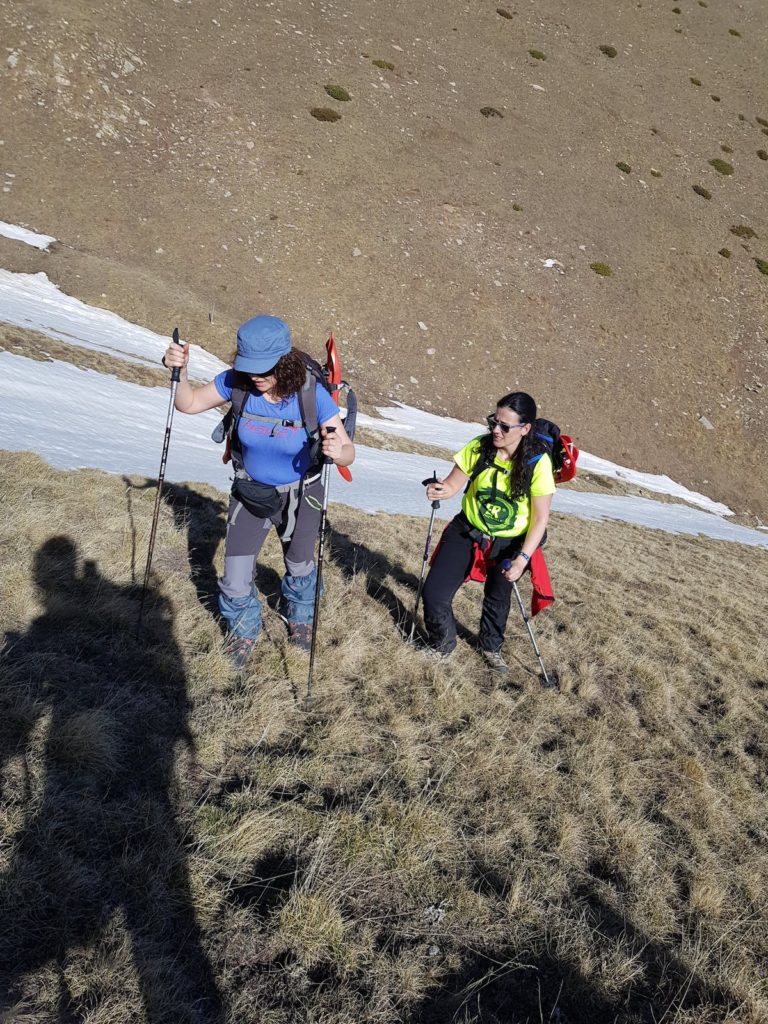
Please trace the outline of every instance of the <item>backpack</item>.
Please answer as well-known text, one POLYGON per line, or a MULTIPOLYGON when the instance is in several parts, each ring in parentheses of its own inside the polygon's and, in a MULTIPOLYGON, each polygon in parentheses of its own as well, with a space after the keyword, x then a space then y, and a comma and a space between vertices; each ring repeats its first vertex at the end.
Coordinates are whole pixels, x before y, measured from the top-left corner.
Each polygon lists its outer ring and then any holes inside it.
MULTIPOLYGON (((297 394, 301 420, 290 420, 247 413, 244 408, 251 390, 237 385, 232 390, 230 408, 211 434, 212 439, 217 443, 227 443, 221 460, 226 464, 231 461, 235 470, 240 473, 244 469, 238 429, 240 419, 245 418, 253 421, 272 424, 274 430, 279 426, 304 429, 310 442, 310 465, 305 475, 310 476, 320 472, 323 464, 317 409, 316 387, 320 384, 333 398, 338 406, 338 392, 347 391, 347 414, 344 424, 350 440, 354 438, 357 410, 357 402, 355 393, 346 381, 342 381, 335 346, 332 335, 327 344, 328 362, 325 367, 308 354, 300 350, 295 350, 305 364, 306 370, 305 383, 297 394)), ((352 479, 346 467, 337 467, 346 479, 352 479)))
MULTIPOLYGON (((555 482, 559 484, 572 480, 576 475, 579 450, 570 436, 561 433, 560 429, 554 422, 538 417, 534 422, 534 435, 544 449, 528 459, 528 464, 533 465, 541 459, 544 454, 549 454, 552 461, 555 482)), ((483 442, 478 458, 472 469, 465 493, 477 477, 486 469, 495 464, 495 452, 483 442)))

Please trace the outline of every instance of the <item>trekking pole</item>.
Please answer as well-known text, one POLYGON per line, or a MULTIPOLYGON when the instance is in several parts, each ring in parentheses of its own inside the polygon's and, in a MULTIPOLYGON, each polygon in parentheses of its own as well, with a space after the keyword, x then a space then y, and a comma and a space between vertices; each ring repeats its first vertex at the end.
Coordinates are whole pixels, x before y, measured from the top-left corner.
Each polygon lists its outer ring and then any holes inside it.
MULTIPOLYGON (((436 511, 440 506, 440 500, 434 500, 431 504, 431 512, 425 545, 423 558, 412 618, 412 624, 408 642, 413 642, 419 604, 423 588, 427 565, 428 563, 436 511)), ((433 471, 433 477, 422 481, 423 486, 438 482, 435 469, 433 471)))
MULTIPOLYGON (((307 691, 305 699, 305 708, 310 708, 313 702, 312 687, 320 607, 320 600, 322 585, 322 575, 326 529, 328 500, 330 479, 330 468, 334 461, 326 456, 323 467, 322 478, 324 492, 321 511, 318 552, 316 571, 316 582, 313 611, 313 623, 307 686, 307 691)), ((326 427, 327 434, 335 432, 336 427, 326 427)))
MULTIPOLYGON (((158 478, 158 483, 149 542, 147 559, 142 589, 137 625, 137 638, 141 629, 143 612, 149 581, 160 507, 174 411, 177 385, 180 379, 180 367, 174 367, 171 374, 170 397, 162 452, 158 478)), ((179 339, 179 329, 175 327, 172 334, 173 344, 183 346, 179 339)))
MULTIPOLYGON (((522 617, 527 629, 533 647, 541 668, 543 679, 542 685, 546 688, 553 688, 557 685, 549 679, 541 654, 530 623, 530 617, 526 611, 516 582, 512 583, 513 588, 522 617)), ((506 570, 510 568, 512 564, 511 559, 504 559, 500 564, 501 570, 506 570)))

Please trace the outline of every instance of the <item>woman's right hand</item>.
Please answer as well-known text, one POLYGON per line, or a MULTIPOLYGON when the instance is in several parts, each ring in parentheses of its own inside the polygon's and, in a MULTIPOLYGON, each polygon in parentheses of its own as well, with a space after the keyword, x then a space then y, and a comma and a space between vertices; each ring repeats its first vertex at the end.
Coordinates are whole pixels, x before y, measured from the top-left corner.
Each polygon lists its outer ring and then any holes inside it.
POLYGON ((162 360, 164 365, 169 369, 178 368, 186 369, 189 359, 189 345, 178 345, 172 343, 166 350, 162 360))
POLYGON ((427 485, 426 490, 426 497, 428 501, 439 501, 445 499, 447 495, 445 486, 443 480, 438 480, 427 485))

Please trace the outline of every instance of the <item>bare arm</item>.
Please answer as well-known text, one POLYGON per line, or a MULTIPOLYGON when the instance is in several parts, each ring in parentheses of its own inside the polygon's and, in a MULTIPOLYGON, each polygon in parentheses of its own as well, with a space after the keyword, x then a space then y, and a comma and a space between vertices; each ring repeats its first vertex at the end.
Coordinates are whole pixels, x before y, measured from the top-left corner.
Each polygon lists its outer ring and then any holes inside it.
POLYGON ((189 358, 189 346, 172 344, 167 349, 164 357, 165 365, 169 368, 180 367, 180 379, 177 386, 175 401, 175 407, 178 411, 189 414, 204 412, 223 404, 225 400, 221 396, 213 381, 199 388, 193 388, 188 380, 187 369, 189 358))
POLYGON ((458 466, 454 465, 447 477, 427 486, 426 491, 427 500, 432 501, 437 500, 441 501, 449 498, 453 496, 460 490, 464 488, 469 478, 458 466))

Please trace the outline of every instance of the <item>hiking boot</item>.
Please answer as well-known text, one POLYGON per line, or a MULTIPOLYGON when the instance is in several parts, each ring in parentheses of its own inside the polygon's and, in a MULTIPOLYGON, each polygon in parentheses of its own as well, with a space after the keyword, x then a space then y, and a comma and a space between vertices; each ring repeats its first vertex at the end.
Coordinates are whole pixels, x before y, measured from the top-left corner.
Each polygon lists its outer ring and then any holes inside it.
POLYGON ((238 673, 244 670, 256 644, 257 638, 242 637, 235 634, 229 634, 225 642, 224 649, 226 655, 230 663, 238 673))
POLYGON ((493 673, 500 675, 507 675, 509 672, 509 667, 505 661, 500 651, 491 651, 483 650, 482 654, 486 664, 493 673))
POLYGON ((311 650, 313 627, 313 623, 300 623, 288 622, 288 641, 294 646, 300 649, 308 652, 311 650))

